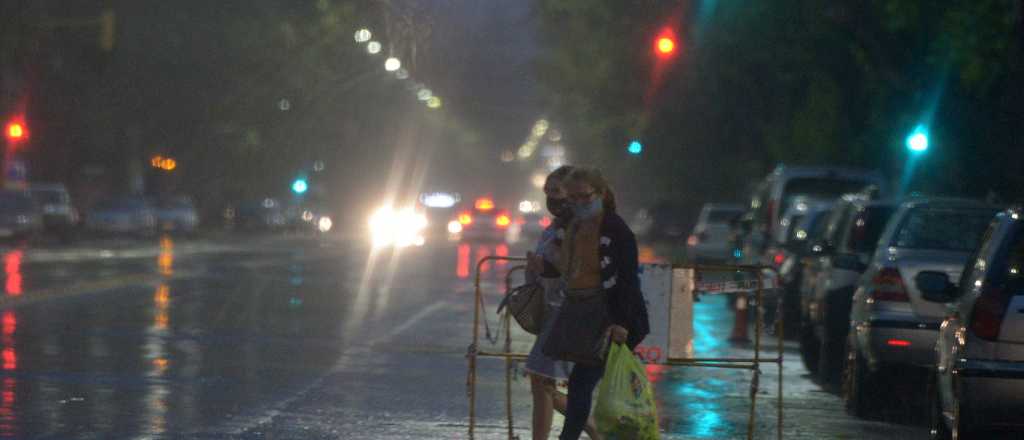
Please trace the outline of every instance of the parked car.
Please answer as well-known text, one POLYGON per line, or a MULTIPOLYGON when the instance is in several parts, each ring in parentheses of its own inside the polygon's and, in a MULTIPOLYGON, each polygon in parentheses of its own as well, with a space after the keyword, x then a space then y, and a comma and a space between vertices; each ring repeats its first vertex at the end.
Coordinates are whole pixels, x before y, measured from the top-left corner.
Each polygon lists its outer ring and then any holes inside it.
POLYGON ((42 218, 37 207, 28 193, 24 191, 7 189, 0 191, 0 239, 19 239, 30 238, 43 230, 42 218))
POLYGON ((848 410, 856 416, 869 416, 878 403, 877 385, 884 375, 907 368, 926 368, 934 363, 934 347, 940 322, 945 315, 945 306, 924 300, 914 280, 921 272, 943 272, 953 279, 959 277, 970 255, 978 246, 987 227, 998 208, 979 201, 958 199, 923 198, 904 202, 893 216, 882 235, 877 249, 854 295, 849 321, 850 334, 847 340, 845 398, 848 410))
POLYGON ((813 245, 820 250, 804 270, 804 274, 810 281, 805 285, 809 288, 801 292, 800 302, 801 312, 800 338, 801 358, 810 371, 817 373, 819 379, 826 384, 838 383, 842 375, 844 347, 849 324, 851 301, 861 275, 866 268, 886 224, 896 207, 894 202, 873 200, 861 194, 845 195, 834 205, 826 219, 821 240, 813 245))
POLYGON ((156 204, 155 210, 158 226, 161 231, 172 232, 191 233, 195 231, 199 224, 199 217, 195 206, 191 198, 184 196, 161 198, 156 204))
POLYGON ((1024 226, 1021 221, 1024 210, 1019 206, 998 214, 992 222, 977 252, 969 259, 958 287, 949 282, 958 278, 945 271, 922 271, 915 278, 915 284, 925 300, 945 309, 945 317, 939 328, 930 387, 933 439, 968 438, 1024 438, 1024 341, 1024 226), (1014 435, 970 437, 978 428, 1013 428, 1018 432, 1014 435))
POLYGON ((154 235, 156 227, 156 213, 150 202, 141 196, 122 196, 105 200, 88 212, 85 221, 86 228, 92 232, 116 234, 127 234, 143 236, 154 235))
POLYGON ((812 243, 820 243, 824 234, 827 216, 833 204, 811 205, 802 216, 794 217, 795 225, 792 229, 784 247, 784 253, 785 259, 779 269, 779 273, 784 296, 784 312, 785 334, 790 335, 796 334, 800 327, 801 317, 801 306, 800 293, 803 282, 805 268, 814 262, 814 257, 821 253, 821 249, 815 249, 812 243))
POLYGON ((767 176, 752 194, 748 211, 745 220, 748 224, 745 228, 749 231, 744 238, 743 249, 743 262, 750 264, 768 264, 771 257, 765 255, 767 248, 774 244, 775 230, 781 226, 782 216, 798 197, 802 197, 827 201, 836 199, 844 194, 859 192, 868 187, 875 187, 883 198, 887 193, 887 183, 880 172, 867 170, 838 167, 793 167, 780 165, 767 176))
POLYGON ((707 203, 702 208, 693 231, 687 240, 687 254, 689 261, 697 263, 725 263, 733 259, 733 247, 730 242, 730 225, 734 219, 743 214, 743 206, 732 204, 707 203))
POLYGON ((70 240, 79 222, 79 216, 77 211, 72 205, 70 197, 66 188, 63 184, 46 184, 36 183, 29 186, 29 194, 42 214, 42 222, 46 231, 57 235, 64 241, 70 240))

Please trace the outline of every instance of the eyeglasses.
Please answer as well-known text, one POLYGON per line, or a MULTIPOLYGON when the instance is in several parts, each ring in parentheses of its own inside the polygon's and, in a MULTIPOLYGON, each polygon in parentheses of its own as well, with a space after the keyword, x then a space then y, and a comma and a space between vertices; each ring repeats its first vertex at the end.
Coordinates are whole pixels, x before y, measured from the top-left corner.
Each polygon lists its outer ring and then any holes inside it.
POLYGON ((571 193, 567 195, 567 198, 573 201, 577 201, 581 202, 588 201, 597 191, 588 191, 590 192, 578 193, 571 193))

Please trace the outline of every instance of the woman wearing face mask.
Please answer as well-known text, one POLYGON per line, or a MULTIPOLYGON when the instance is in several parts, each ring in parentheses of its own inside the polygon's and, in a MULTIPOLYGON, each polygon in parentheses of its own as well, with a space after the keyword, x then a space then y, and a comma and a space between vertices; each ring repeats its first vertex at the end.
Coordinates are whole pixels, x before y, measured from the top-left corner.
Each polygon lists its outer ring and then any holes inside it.
MULTIPOLYGON (((573 168, 564 165, 551 173, 546 179, 544 190, 547 200, 547 208, 554 218, 551 225, 543 232, 536 249, 536 253, 528 253, 527 278, 541 282, 544 287, 546 308, 543 328, 528 356, 525 369, 530 379, 531 391, 533 398, 533 413, 532 434, 534 440, 547 440, 552 426, 554 409, 564 414, 566 409, 566 396, 556 390, 556 383, 568 380, 571 363, 552 359, 541 352, 544 342, 564 297, 564 284, 557 266, 560 256, 560 250, 565 228, 571 218, 572 210, 565 196, 563 181, 573 168)), ((582 428, 594 439, 599 438, 592 421, 582 428)))
MULTIPOLYGON (((573 210, 572 220, 568 228, 560 257, 560 269, 565 275, 568 296, 602 294, 606 299, 611 325, 608 330, 613 342, 624 343, 632 350, 650 332, 646 307, 639 285, 638 270, 638 252, 635 236, 623 220, 615 211, 615 199, 605 179, 596 168, 575 167, 565 180, 565 189, 573 210)), ((604 373, 604 365, 590 366, 576 363, 570 373, 565 424, 559 438, 563 440, 577 440, 590 415, 593 390, 604 373)))

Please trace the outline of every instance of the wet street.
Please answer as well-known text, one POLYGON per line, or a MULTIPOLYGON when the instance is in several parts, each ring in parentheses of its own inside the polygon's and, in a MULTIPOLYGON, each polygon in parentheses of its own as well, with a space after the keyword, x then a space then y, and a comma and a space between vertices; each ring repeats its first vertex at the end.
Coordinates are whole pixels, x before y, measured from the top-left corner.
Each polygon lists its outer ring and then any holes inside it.
MULTIPOLYGON (((435 244, 393 252, 373 252, 360 241, 285 237, 248 237, 244 239, 162 239, 148 243, 85 243, 69 248, 5 248, 3 252, 2 345, 0 380, 0 438, 36 439, 191 438, 202 439, 467 439, 466 351, 471 339, 474 262, 484 255, 520 255, 516 246, 435 244)), ((664 439, 729 439, 746 437, 750 375, 749 371, 652 366, 647 372, 655 387, 664 439)), ((844 414, 840 398, 808 380, 793 343, 787 344, 784 374, 785 439, 890 439, 927 438, 923 423, 905 415, 906 424, 859 421, 844 414)), ((695 347, 700 357, 752 356, 750 349, 727 344, 733 316, 721 297, 708 297, 695 305, 695 347)), ((477 438, 505 438, 504 361, 481 358, 479 372, 477 438)), ((777 371, 772 363, 763 365, 754 437, 775 438, 777 371)), ((509 263, 494 263, 483 266, 487 326, 494 338, 501 329, 494 312, 509 263)), ((515 434, 529 439, 530 396, 527 382, 519 372, 512 387, 515 434)), ((533 337, 514 328, 513 351, 528 352, 533 337)))

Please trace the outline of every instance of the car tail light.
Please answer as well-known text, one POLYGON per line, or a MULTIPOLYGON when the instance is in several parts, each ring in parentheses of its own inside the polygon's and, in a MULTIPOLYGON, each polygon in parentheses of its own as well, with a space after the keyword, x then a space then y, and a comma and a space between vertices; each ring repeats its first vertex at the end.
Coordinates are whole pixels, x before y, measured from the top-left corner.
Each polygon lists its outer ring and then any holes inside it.
POLYGON ((875 275, 870 284, 869 288, 871 293, 871 297, 876 301, 903 302, 909 302, 909 297, 898 269, 892 268, 884 268, 875 275))
POLYGON ((911 342, 907 340, 897 339, 888 339, 887 341, 887 345, 897 347, 909 347, 911 344, 911 342))
POLYGON ((552 223, 552 221, 550 217, 544 216, 538 222, 540 226, 545 228, 549 227, 552 223))
POLYGON ((497 226, 502 228, 507 227, 511 224, 511 220, 509 216, 503 214, 496 217, 495 222, 497 226))
POLYGON ((471 224, 473 220, 471 215, 467 213, 463 213, 458 216, 458 222, 463 225, 467 225, 471 224))
POLYGON ((986 291, 976 300, 972 313, 970 327, 972 332, 977 336, 983 339, 991 341, 997 340, 1009 299, 1007 295, 1003 295, 1001 290, 993 289, 986 291))
POLYGON ((689 246, 694 246, 698 245, 700 241, 698 236, 696 234, 692 234, 688 237, 687 244, 689 246))
POLYGON ((773 257, 773 262, 776 266, 780 266, 784 263, 786 259, 786 254, 780 251, 776 253, 775 253, 773 257))
POLYGON ((480 198, 476 200, 474 205, 477 210, 484 211, 489 211, 495 209, 495 204, 493 200, 489 198, 480 198))

